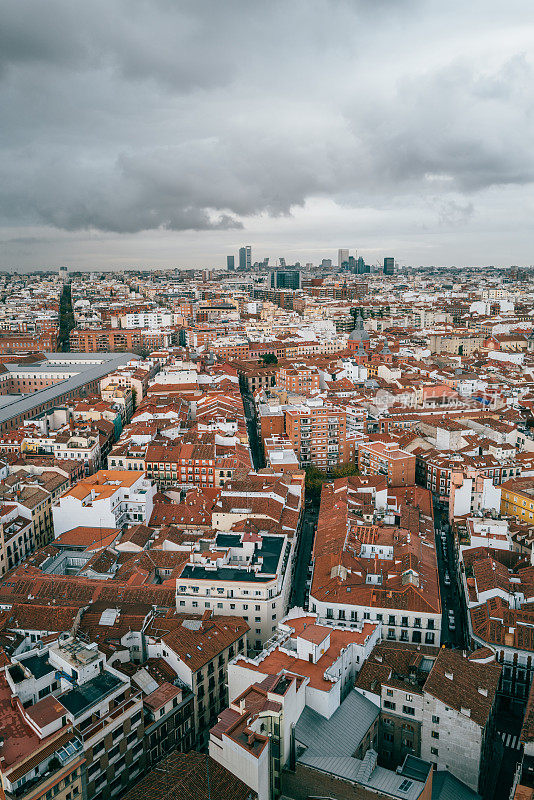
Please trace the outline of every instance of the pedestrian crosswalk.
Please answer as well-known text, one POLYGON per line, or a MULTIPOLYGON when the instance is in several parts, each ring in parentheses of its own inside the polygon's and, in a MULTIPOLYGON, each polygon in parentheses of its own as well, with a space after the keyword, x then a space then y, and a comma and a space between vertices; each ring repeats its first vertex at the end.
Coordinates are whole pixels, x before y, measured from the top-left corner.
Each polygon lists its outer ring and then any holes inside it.
POLYGON ((503 743, 505 747, 511 749, 520 750, 522 745, 519 740, 519 735, 514 735, 509 733, 501 732, 501 736, 503 743))

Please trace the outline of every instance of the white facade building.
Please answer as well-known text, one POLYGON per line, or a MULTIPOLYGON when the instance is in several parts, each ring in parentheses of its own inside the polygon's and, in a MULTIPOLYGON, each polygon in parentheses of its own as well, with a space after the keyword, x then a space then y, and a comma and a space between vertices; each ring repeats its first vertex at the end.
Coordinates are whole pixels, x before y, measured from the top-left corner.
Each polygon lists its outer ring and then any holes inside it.
POLYGON ((151 481, 145 478, 145 473, 137 471, 100 470, 94 475, 80 481, 60 498, 58 503, 52 508, 55 537, 75 527, 80 526, 96 528, 120 528, 125 525, 149 522, 152 513, 154 496, 157 488, 151 481))

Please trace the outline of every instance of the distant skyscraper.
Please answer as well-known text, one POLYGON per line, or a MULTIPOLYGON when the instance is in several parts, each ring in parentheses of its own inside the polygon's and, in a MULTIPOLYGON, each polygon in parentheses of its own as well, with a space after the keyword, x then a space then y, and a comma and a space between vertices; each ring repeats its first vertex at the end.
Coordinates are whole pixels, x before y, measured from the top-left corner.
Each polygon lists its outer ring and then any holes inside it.
POLYGON ((251 246, 245 246, 239 249, 239 269, 249 271, 251 268, 251 246))
POLYGON ((279 259, 279 263, 280 267, 285 268, 286 265, 286 261, 284 257, 280 257, 279 259))
POLYGON ((341 268, 343 264, 348 262, 349 258, 349 249, 339 249, 338 252, 338 269, 342 269, 341 268))
POLYGON ((300 270, 294 269, 278 269, 271 271, 270 280, 271 288, 278 289, 297 289, 301 288, 301 274, 300 270))
POLYGON ((323 268, 330 269, 332 266, 332 259, 323 259, 321 262, 321 267, 323 268))
POLYGON ((232 254, 232 256, 227 256, 227 270, 230 271, 234 271, 235 269, 235 258, 232 254))
POLYGON ((384 262, 383 273, 387 275, 393 275, 394 273, 394 258, 392 257, 386 257, 385 259, 384 257, 384 262))

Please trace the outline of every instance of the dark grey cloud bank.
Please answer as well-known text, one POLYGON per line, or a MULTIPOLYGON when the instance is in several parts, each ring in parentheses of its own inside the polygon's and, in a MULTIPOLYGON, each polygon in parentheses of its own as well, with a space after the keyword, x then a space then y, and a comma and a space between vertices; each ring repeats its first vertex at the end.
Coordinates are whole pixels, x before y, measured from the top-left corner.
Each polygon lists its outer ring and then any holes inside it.
MULTIPOLYGON (((241 236, 276 242, 282 219, 293 214, 295 242, 306 250, 306 217, 310 203, 325 203, 325 236, 352 236, 351 222, 342 223, 344 210, 353 209, 365 240, 364 208, 382 214, 385 239, 409 229, 411 238, 429 229, 441 235, 438 253, 446 262, 444 229, 451 229, 450 241, 458 240, 457 229, 472 225, 470 248, 484 241, 484 218, 493 235, 496 214, 516 246, 510 260, 527 259, 531 244, 528 228, 517 231, 517 206, 527 203, 534 175, 534 73, 532 7, 529 1, 501 3, 497 0, 440 3, 429 0, 305 0, 259 3, 231 0, 90 0, 3 0, 0 33, 0 216, 10 264, 17 258, 17 243, 23 264, 40 263, 40 240, 47 243, 46 258, 61 257, 66 231, 88 259, 87 238, 93 236, 93 254, 105 260, 105 242, 118 235, 129 248, 142 231, 204 232, 204 248, 195 246, 192 258, 206 262, 241 236)), ((407 257, 420 254, 413 243, 405 248, 407 257)), ((292 238, 286 219, 283 236, 292 238)), ((309 226, 318 227, 311 212, 309 226)), ((368 243, 377 244, 378 230, 368 243)))

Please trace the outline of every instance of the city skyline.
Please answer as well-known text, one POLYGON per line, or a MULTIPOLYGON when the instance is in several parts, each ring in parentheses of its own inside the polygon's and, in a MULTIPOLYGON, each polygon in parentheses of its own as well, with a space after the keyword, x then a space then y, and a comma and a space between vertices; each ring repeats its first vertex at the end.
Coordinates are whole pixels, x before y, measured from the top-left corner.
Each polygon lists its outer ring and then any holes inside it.
POLYGON ((0 268, 28 269, 69 264, 75 268, 174 267, 223 267, 227 256, 249 240, 260 258, 278 253, 316 263, 349 245, 372 264, 391 251, 405 264, 526 265, 532 263, 532 119, 528 112, 533 82, 533 27, 528 4, 515 0, 504 7, 495 2, 437 4, 413 2, 319 2, 252 6, 243 2, 183 4, 126 4, 120 0, 85 5, 56 0, 50 4, 8 2, 4 5, 0 85, 3 120, 0 167, 3 192, 0 207, 0 268))

